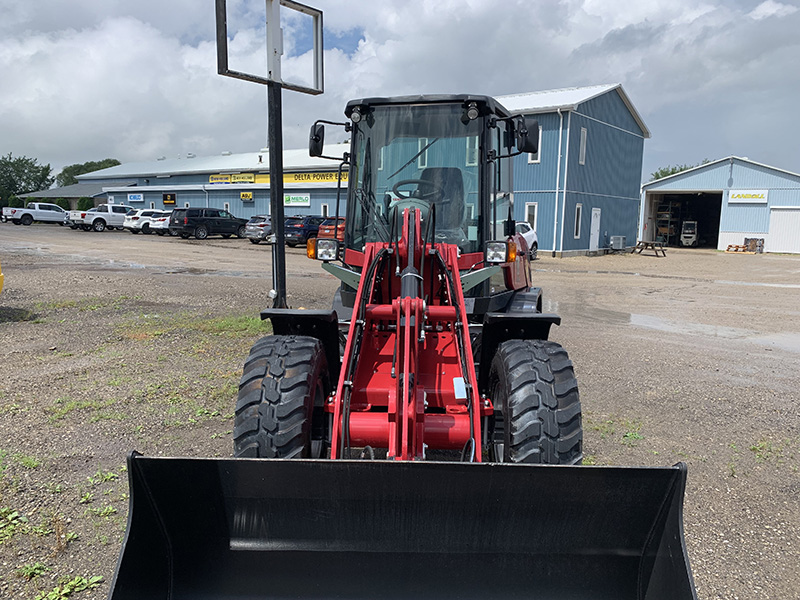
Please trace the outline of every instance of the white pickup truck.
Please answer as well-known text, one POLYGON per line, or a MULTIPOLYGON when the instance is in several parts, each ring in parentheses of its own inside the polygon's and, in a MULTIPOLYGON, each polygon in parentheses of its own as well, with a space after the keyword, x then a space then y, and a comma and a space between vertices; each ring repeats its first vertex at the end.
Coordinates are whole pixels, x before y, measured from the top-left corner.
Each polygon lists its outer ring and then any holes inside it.
POLYGON ((55 204, 46 203, 30 202, 23 208, 3 207, 2 212, 4 220, 11 221, 15 224, 29 226, 35 221, 50 223, 57 223, 63 226, 67 220, 67 211, 55 204))
POLYGON ((68 219, 72 228, 81 227, 83 230, 101 232, 107 229, 122 229, 126 213, 133 208, 129 206, 114 204, 102 204, 94 209, 86 211, 82 211, 74 210, 69 212, 68 219))

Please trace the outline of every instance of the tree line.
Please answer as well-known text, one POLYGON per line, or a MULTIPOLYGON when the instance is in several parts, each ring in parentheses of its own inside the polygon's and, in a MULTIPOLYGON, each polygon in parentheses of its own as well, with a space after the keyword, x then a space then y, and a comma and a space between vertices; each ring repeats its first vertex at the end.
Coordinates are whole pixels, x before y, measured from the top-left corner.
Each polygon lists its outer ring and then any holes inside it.
MULTIPOLYGON (((56 177, 52 176, 52 167, 48 164, 39 164, 38 159, 25 156, 14 156, 10 152, 6 155, 0 157, 0 206, 22 206, 26 203, 17 196, 48 189, 55 183, 58 188, 78 183, 77 176, 121 164, 117 159, 111 158, 74 164, 64 167, 56 177)), ((69 202, 64 199, 58 199, 55 203, 65 208, 69 208, 69 202)))

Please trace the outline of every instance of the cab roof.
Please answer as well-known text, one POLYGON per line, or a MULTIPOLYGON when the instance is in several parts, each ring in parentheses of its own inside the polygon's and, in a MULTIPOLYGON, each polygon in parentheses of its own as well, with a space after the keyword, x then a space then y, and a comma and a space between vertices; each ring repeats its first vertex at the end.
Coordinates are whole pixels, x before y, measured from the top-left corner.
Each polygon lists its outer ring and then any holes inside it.
POLYGON ((462 94, 444 95, 422 95, 387 97, 374 97, 350 100, 347 104, 345 110, 345 115, 349 118, 353 110, 357 106, 402 105, 417 105, 450 103, 465 104, 475 102, 481 111, 482 115, 489 114, 494 114, 502 118, 510 117, 511 113, 491 96, 462 94))

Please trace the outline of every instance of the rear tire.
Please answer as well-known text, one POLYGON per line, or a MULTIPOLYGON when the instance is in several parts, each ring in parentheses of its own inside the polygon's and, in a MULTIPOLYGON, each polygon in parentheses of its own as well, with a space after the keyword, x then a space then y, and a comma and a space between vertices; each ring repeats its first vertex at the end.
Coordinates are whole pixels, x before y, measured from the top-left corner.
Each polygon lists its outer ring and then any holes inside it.
POLYGON ((29 226, 33 223, 33 219, 31 215, 27 214, 21 218, 21 224, 24 226, 29 226))
POLYGON ((259 244, 260 242, 260 240, 256 239, 250 239, 250 242, 253 244, 259 244))
POLYGON ((201 225, 202 226, 199 226, 195 229, 194 234, 195 238, 199 240, 203 240, 207 238, 208 236, 208 231, 206 227, 201 225))
POLYGON ((102 219, 96 219, 92 224, 91 228, 96 232, 103 232, 106 228, 106 224, 104 220, 102 219))
POLYGON ((180 233, 180 237, 183 239, 189 239, 190 235, 191 234, 185 233, 180 233))
POLYGON ((239 388, 234 427, 234 456, 241 457, 282 458, 319 458, 328 456, 327 426, 324 405, 331 388, 326 357, 321 341, 310 337, 273 335, 262 338, 254 344, 245 363, 239 388))
POLYGON ((149 224, 146 223, 142 226, 141 231, 142 233, 148 235, 151 233, 150 227, 149 224))
POLYGON ((530 251, 530 260, 536 260, 538 256, 538 243, 534 242, 534 243, 530 251))
POLYGON ((510 340, 500 345, 491 364, 489 387, 495 408, 494 417, 490 419, 488 433, 490 461, 503 462, 572 465, 582 461, 582 433, 581 410, 577 381, 567 352, 557 343, 540 340, 510 340))

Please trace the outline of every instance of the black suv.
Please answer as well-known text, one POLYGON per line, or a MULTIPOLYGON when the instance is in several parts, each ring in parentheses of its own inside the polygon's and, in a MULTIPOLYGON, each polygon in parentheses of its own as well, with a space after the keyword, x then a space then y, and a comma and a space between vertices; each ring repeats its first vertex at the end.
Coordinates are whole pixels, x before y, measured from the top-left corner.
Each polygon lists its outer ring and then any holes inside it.
POLYGON ((316 238, 321 224, 327 217, 311 215, 312 216, 300 216, 290 217, 285 220, 284 227, 284 234, 286 243, 291 247, 295 247, 299 244, 306 244, 309 238, 316 238))
POLYGON ((179 234, 182 238, 186 239, 193 235, 198 239, 204 239, 213 234, 220 234, 223 238, 228 238, 235 234, 240 238, 245 237, 245 226, 248 220, 235 217, 225 210, 214 208, 193 208, 174 208, 170 218, 169 227, 171 235, 179 234))

